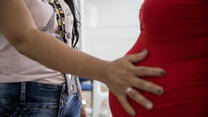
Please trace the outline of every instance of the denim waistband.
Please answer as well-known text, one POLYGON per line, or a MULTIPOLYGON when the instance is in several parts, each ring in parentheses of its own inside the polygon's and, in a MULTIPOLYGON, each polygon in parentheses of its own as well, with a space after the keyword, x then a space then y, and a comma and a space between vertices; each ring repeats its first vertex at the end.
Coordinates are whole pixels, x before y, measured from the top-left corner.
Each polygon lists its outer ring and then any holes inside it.
MULTIPOLYGON (((66 87, 66 83, 57 85, 55 84, 47 84, 34 82, 30 82, 14 83, 0 83, 0 89, 3 91, 0 91, 0 98, 3 97, 11 97, 9 98, 15 97, 13 98, 19 97, 19 100, 24 106, 25 96, 30 95, 36 95, 41 97, 43 95, 49 95, 55 97, 57 97, 57 99, 60 99, 60 96, 63 95, 70 95, 74 94, 78 92, 77 81, 77 79, 72 79, 71 82, 72 82, 71 84, 73 88, 73 90, 67 89, 66 87)), ((11 104, 16 104, 16 102, 11 102, 11 104)), ((16 100, 18 99, 14 99, 12 100, 16 100)), ((71 87, 70 85, 69 87, 71 87)))

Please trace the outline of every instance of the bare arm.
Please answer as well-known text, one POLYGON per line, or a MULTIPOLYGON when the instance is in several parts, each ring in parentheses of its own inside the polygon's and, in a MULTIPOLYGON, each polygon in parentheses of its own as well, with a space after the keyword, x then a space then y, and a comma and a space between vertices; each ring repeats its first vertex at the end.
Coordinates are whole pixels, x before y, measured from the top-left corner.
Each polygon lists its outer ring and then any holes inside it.
MULTIPOLYGON (((127 101, 126 96, 126 89, 129 87, 137 88, 146 91, 159 95, 163 94, 163 89, 159 86, 150 82, 148 82, 140 78, 146 76, 160 76, 164 75, 164 70, 159 68, 153 68, 141 66, 137 67, 136 68, 133 64, 143 60, 148 55, 146 50, 138 54, 123 57, 114 61, 110 62, 102 60, 96 58, 81 52, 79 52, 69 47, 62 42, 44 32, 37 30, 32 17, 23 0, 0 0, 0 30, 3 34, 8 40, 19 52, 40 63, 48 67, 56 70, 61 72, 68 73, 95 80, 98 80, 105 83, 117 97, 124 108, 129 114, 134 115, 134 110, 127 101)), ((151 109, 152 103, 139 93, 135 90, 128 93, 128 96, 146 108, 151 109)))

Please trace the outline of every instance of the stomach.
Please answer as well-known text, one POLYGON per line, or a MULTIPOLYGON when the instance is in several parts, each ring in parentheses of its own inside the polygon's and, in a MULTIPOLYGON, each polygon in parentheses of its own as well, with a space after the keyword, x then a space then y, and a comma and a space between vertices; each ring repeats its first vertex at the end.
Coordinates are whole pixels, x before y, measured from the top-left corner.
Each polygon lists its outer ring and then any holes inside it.
MULTIPOLYGON (((134 108, 138 117, 177 117, 208 117, 208 92, 207 94, 208 88, 208 38, 192 38, 188 39, 183 37, 152 37, 147 35, 141 34, 138 40, 135 44, 130 50, 127 54, 128 55, 140 52, 145 48, 147 48, 149 52, 148 57, 142 62, 135 65, 138 66, 144 66, 161 67, 165 69, 167 73, 164 77, 158 78, 153 77, 143 78, 148 81, 153 82, 163 87, 165 91, 164 95, 160 96, 156 96, 152 94, 145 92, 139 90, 139 92, 149 99, 154 103, 154 109, 149 111, 146 110, 141 106, 129 98, 129 102, 134 108)), ((119 103, 115 97, 110 93, 110 104, 112 112, 115 117, 128 117, 129 115, 124 111, 119 103), (116 112, 120 110, 123 112, 116 112)))

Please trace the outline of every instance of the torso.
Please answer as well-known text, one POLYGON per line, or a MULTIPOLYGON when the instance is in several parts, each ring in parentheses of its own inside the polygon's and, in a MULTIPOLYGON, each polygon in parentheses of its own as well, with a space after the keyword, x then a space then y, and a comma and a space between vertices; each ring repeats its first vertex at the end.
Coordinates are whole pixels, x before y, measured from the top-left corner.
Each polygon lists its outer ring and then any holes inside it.
MULTIPOLYGON (((24 82, 31 81, 50 84, 60 84, 64 82, 64 78, 62 73, 53 70, 48 68, 33 60, 19 53, 7 40, 1 32, 0 35, 0 81, 1 83, 16 82, 24 82)), ((26 5, 30 11, 36 25, 39 30, 46 32, 51 35, 57 38, 61 38, 58 31, 58 27, 55 13, 52 6, 48 3, 48 0, 25 0, 26 5)), ((64 1, 65 0, 59 0, 65 13, 66 29, 66 31, 68 35, 67 39, 70 39, 71 31, 72 33, 73 17, 70 10, 70 9, 64 1)))
MULTIPOLYGON (((139 39, 127 54, 132 54, 140 52, 142 49, 147 48, 149 52, 148 58, 141 63, 135 65, 140 65, 161 67, 165 68, 167 72, 166 76, 161 78, 144 78, 147 80, 151 81, 164 87, 165 91, 164 95, 159 97, 145 92, 139 91, 154 102, 154 109, 150 111, 147 111, 135 102, 129 99, 129 101, 133 106, 136 111, 138 117, 208 117, 207 107, 208 108, 208 70, 208 6, 208 0, 145 0, 141 9, 140 17, 141 25, 141 33, 139 39)), ((110 93, 110 101, 112 112, 115 117, 128 117, 127 113, 122 108, 114 96, 110 93)))

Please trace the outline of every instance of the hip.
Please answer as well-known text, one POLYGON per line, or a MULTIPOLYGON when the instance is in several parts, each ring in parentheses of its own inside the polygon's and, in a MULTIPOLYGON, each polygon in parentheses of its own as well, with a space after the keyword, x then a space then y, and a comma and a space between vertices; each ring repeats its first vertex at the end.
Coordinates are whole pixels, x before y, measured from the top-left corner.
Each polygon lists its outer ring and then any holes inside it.
POLYGON ((1 117, 22 117, 20 116, 29 117, 66 117, 64 116, 78 117, 81 106, 79 93, 75 90, 74 90, 69 94, 66 93, 65 84, 57 85, 35 83, 33 82, 28 82, 26 83, 0 83, 0 89, 1 87, 0 96, 0 111, 1 117))

